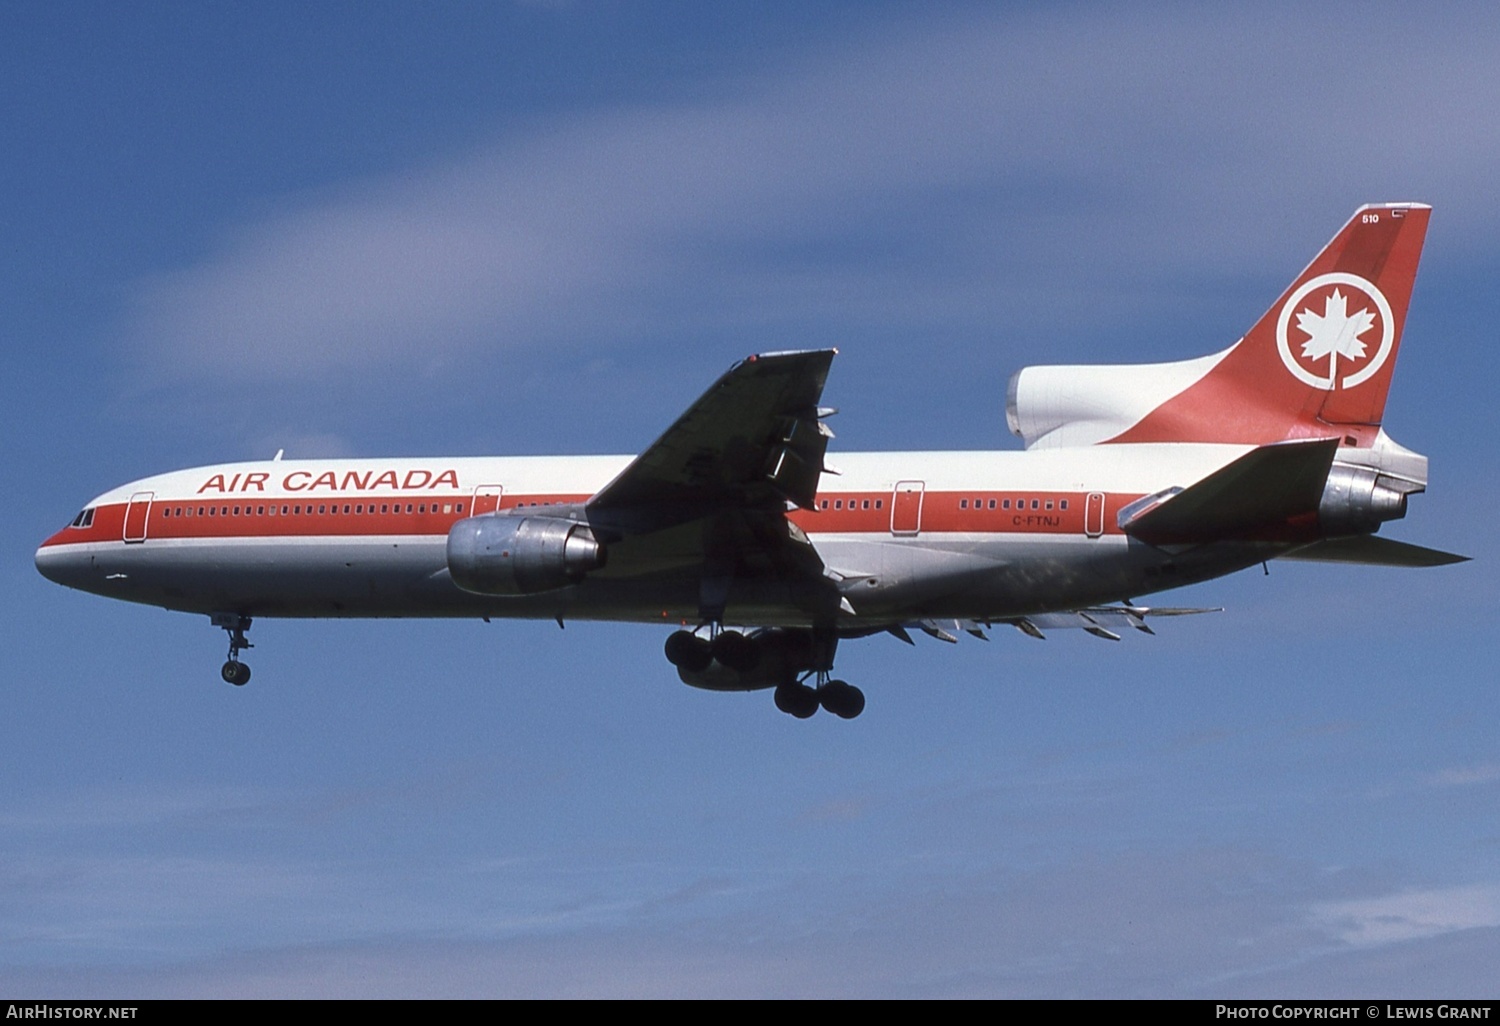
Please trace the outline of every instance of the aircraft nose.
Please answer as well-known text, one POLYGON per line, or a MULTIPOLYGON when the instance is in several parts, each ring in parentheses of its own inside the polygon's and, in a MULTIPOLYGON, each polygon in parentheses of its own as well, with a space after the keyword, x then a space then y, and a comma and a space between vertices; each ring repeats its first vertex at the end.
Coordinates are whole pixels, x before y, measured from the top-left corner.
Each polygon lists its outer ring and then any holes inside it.
POLYGON ((92 575, 93 561, 89 555, 78 551, 72 546, 44 544, 35 553, 35 564, 38 572, 51 581, 68 587, 83 588, 92 575))

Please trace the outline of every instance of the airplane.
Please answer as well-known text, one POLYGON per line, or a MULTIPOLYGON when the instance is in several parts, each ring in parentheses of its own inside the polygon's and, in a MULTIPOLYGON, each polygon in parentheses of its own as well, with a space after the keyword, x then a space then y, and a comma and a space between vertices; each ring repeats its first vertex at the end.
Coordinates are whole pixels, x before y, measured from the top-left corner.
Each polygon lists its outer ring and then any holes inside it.
POLYGON ((733 365, 641 455, 404 459, 275 459, 195 468, 138 480, 101 494, 37 549, 36 568, 55 583, 114 598, 205 615, 230 638, 222 679, 243 686, 251 673, 240 657, 253 619, 272 617, 491 617, 626 621, 672 625, 664 652, 684 684, 717 691, 772 690, 777 708, 803 719, 822 709, 847 720, 865 708, 863 691, 832 676, 839 642, 884 633, 910 643, 913 630, 947 641, 1007 624, 1035 637, 1069 626, 1115 641, 1126 627, 1153 634, 1148 617, 1209 611, 1150 608, 1134 597, 1211 579, 1276 558, 1410 567, 1446 565, 1467 558, 1377 536, 1427 484, 1427 458, 1393 442, 1381 422, 1430 213, 1425 203, 1363 205, 1242 339, 1223 351, 1187 361, 1145 365, 1026 367, 1009 380, 1006 420, 1025 450, 839 453, 837 469, 826 461, 833 410, 819 405, 835 350, 761 353, 733 365))

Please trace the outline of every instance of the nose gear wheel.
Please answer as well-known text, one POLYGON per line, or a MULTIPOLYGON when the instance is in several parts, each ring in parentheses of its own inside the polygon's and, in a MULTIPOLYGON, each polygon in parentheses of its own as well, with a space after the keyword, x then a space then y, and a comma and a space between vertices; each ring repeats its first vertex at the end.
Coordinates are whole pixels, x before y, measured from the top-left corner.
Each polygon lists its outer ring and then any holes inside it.
POLYGON ((212 614, 211 619, 212 624, 223 629, 229 634, 228 659, 221 668, 221 676, 224 681, 235 686, 242 686, 250 681, 251 671, 248 665, 238 659, 241 650, 253 647, 246 637, 245 632, 250 628, 252 621, 250 617, 237 614, 212 614))

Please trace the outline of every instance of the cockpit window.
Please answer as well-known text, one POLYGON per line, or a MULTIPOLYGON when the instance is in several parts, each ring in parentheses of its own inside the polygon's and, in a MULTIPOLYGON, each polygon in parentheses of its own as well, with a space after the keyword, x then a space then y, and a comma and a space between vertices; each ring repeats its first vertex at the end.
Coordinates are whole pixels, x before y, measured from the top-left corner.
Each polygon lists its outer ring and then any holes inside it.
POLYGON ((93 523, 95 510, 92 506, 84 509, 75 517, 70 526, 81 529, 90 527, 93 523))

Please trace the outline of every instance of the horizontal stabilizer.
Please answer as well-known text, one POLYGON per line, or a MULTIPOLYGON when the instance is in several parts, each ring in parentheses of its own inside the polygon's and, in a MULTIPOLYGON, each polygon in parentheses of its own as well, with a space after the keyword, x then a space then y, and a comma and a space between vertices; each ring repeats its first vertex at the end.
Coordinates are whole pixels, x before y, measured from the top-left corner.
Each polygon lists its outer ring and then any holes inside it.
POLYGON ((1331 562, 1398 567, 1433 567, 1468 561, 1470 557, 1450 553, 1371 535, 1323 540, 1279 558, 1304 561, 1331 562))
POLYGON ((1171 495, 1147 497, 1120 510, 1119 527, 1127 534, 1153 545, 1205 542, 1245 537, 1317 510, 1340 439, 1281 442, 1257 448, 1195 484, 1171 495))

